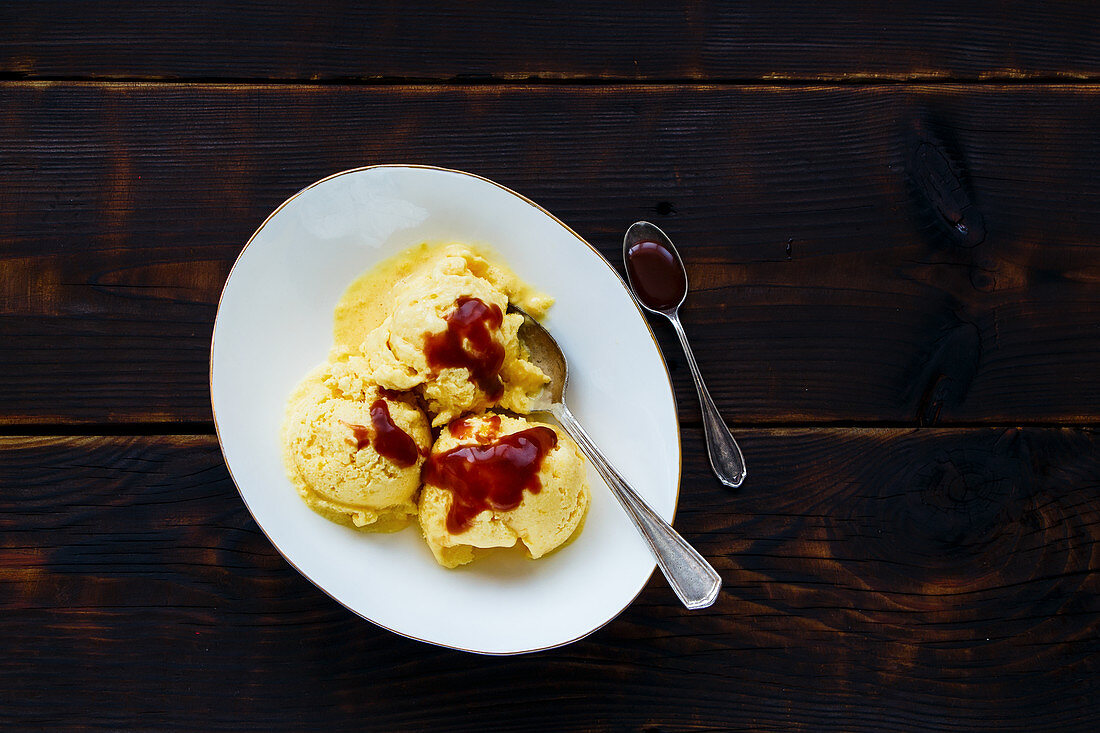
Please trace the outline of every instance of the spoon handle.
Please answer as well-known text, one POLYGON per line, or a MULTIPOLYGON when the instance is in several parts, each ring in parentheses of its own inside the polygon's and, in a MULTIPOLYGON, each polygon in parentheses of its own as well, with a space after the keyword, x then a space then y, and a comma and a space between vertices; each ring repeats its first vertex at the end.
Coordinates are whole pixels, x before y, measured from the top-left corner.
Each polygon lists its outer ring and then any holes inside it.
POLYGON ((718 411, 708 391, 677 313, 665 314, 670 320, 684 350, 700 402, 705 435, 709 459, 714 472, 722 483, 735 489, 741 485, 746 475, 746 470, 743 457, 739 447, 718 411))
POLYGON ((660 569, 685 607, 692 610, 706 608, 714 603, 722 584, 721 578, 715 569, 666 522, 650 508, 608 461, 563 403, 556 403, 551 408, 552 413, 592 462, 627 512, 655 556, 660 569))

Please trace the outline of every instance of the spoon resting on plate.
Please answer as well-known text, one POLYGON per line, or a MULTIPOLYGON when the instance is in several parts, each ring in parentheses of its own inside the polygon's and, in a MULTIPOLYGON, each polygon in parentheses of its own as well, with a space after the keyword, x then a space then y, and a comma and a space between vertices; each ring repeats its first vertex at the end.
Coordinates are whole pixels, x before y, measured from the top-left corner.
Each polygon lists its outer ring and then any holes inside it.
POLYGON ((558 344, 545 328, 522 310, 511 306, 525 318, 519 330, 520 339, 528 349, 530 360, 551 379, 532 404, 532 411, 551 413, 594 465, 642 535, 675 593, 688 609, 703 609, 713 604, 721 587, 721 578, 711 565, 666 522, 652 510, 610 463, 564 404, 569 370, 565 357, 558 344))
POLYGON ((680 321, 678 312, 688 292, 688 283, 685 268, 672 242, 662 230, 649 222, 639 221, 630 226, 624 237, 624 261, 630 288, 638 302, 647 310, 664 316, 669 319, 682 345, 700 402, 708 455, 713 471, 721 482, 731 488, 739 488, 747 474, 741 451, 717 409, 704 382, 680 321))

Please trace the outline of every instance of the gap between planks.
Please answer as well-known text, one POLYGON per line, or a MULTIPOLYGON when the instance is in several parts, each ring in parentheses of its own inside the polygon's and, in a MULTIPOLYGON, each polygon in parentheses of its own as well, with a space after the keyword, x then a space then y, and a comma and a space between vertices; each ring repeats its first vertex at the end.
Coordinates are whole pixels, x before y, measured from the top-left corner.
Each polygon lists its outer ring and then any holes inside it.
POLYGON ((869 86, 973 86, 977 87, 1016 86, 1091 86, 1100 84, 1100 75, 1076 74, 1030 74, 1022 72, 989 73, 976 76, 953 76, 937 74, 848 74, 813 76, 716 77, 712 78, 675 77, 658 79, 638 79, 614 76, 608 77, 532 75, 462 75, 450 77, 333 76, 318 79, 199 76, 187 77, 112 75, 61 75, 42 77, 20 72, 0 72, 0 84, 121 84, 226 86, 231 87, 320 87, 324 86, 379 87, 466 87, 535 86, 558 87, 593 86, 651 88, 658 89, 674 87, 782 87, 803 88, 869 86))

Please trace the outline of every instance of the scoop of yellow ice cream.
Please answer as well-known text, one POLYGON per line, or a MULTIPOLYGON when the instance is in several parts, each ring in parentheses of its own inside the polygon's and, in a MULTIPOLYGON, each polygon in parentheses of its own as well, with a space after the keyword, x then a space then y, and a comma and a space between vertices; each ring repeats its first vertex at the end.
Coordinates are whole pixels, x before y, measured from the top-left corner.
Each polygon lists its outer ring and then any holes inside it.
MULTIPOLYGON (((441 249, 435 258, 393 286, 393 309, 377 328, 372 330, 360 346, 361 358, 351 358, 348 364, 362 372, 364 380, 397 390, 420 389, 433 416, 432 426, 442 425, 461 415, 498 405, 521 414, 529 411, 532 397, 540 391, 547 378, 529 359, 517 335, 523 317, 507 311, 510 298, 538 314, 544 313, 553 300, 534 293, 509 273, 492 264, 463 245, 454 244, 441 249), (484 328, 493 348, 503 349, 499 370, 486 380, 469 367, 434 363, 428 341, 454 331, 455 315, 464 303, 476 300, 488 315, 477 327, 484 328)), ((473 338, 458 337, 453 348, 475 357, 481 353, 473 338)))
MULTIPOLYGON (((432 466, 425 467, 418 517, 422 532, 437 561, 443 566, 452 568, 473 561, 476 548, 509 547, 521 543, 531 558, 538 558, 564 544, 581 526, 589 504, 589 490, 584 459, 576 444, 558 427, 510 416, 478 415, 455 422, 443 429, 428 460, 438 467, 445 456, 452 456, 449 470, 433 470, 432 466), (475 514, 478 501, 450 487, 436 484, 433 474, 458 475, 463 480, 477 481, 486 476, 470 465, 476 460, 500 461, 502 474, 492 477, 506 482, 523 476, 523 470, 513 470, 538 447, 525 443, 512 443, 510 454, 501 451, 502 438, 523 433, 533 428, 550 429, 553 433, 537 471, 537 492, 523 489, 518 505, 510 509, 487 508, 475 514), (455 503, 465 507, 465 521, 456 527, 455 503), (455 453, 465 447, 475 447, 475 452, 455 453)), ((485 486, 475 486, 476 495, 485 486)))
POLYGON ((287 472, 305 503, 326 518, 347 525, 379 531, 399 530, 417 510, 414 499, 419 486, 420 467, 432 439, 427 418, 414 402, 393 396, 383 397, 378 387, 344 379, 347 390, 340 388, 340 361, 317 368, 301 382, 289 400, 283 428, 283 455, 287 472), (396 432, 404 433, 411 443, 396 432))

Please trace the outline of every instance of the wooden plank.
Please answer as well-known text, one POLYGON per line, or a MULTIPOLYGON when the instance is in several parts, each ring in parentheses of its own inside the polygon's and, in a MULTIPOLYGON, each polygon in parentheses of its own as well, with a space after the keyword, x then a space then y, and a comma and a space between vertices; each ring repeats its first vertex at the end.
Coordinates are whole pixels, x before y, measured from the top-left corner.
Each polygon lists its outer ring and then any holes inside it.
POLYGON ((11 437, 0 440, 0 589, 0 720, 5 727, 144 728, 211 730, 361 727, 378 730, 729 730, 1096 730, 1100 716, 1100 434, 1088 429, 754 429, 741 435, 751 474, 739 492, 722 490, 707 468, 700 430, 684 432, 685 470, 677 526, 721 571, 726 585, 716 607, 696 613, 685 612, 659 577, 621 617, 583 642, 535 656, 495 659, 442 650, 395 636, 353 616, 307 582, 278 556, 250 518, 227 475, 213 437, 11 437))
POLYGON ((295 2, 233 3, 204 8, 156 0, 58 5, 34 0, 10 0, 0 6, 0 71, 18 78, 85 77, 318 80, 420 78, 693 80, 1086 78, 1100 76, 1100 15, 1092 4, 1063 0, 1038 4, 1021 0, 1006 2, 931 3, 907 0, 886 4, 855 1, 766 3, 668 2, 641 0, 624 8, 593 0, 558 2, 542 11, 502 0, 456 5, 436 2, 328 3, 323 5, 295 2))
MULTIPOLYGON (((510 87, 436 88, 10 83, 0 88, 0 420, 7 423, 207 421, 208 342, 221 285, 243 242, 272 209, 303 186, 337 170, 383 162, 425 163, 469 170, 498 180, 540 202, 596 245, 618 268, 622 231, 636 218, 654 219, 681 245, 693 286, 683 317, 718 405, 731 423, 852 422, 897 424, 1095 422, 1100 416, 1100 243, 1099 141, 1092 122, 1100 111, 1100 87, 966 86, 762 88, 510 87)), ((654 325, 669 360, 684 422, 698 422, 694 393, 667 324, 654 325)))

